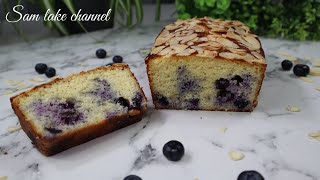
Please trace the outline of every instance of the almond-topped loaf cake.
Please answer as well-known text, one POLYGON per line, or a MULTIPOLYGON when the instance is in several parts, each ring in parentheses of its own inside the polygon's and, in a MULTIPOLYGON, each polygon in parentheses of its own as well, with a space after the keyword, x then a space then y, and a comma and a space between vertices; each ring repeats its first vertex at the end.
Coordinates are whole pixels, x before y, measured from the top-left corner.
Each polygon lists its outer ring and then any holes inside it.
POLYGON ((244 111, 252 111, 257 104, 257 98, 263 81, 266 68, 266 63, 263 50, 260 42, 257 36, 250 31, 249 28, 239 21, 234 21, 218 19, 216 20, 207 17, 184 20, 179 20, 172 24, 166 26, 157 37, 150 53, 145 59, 150 86, 155 107, 159 109, 177 109, 200 110, 244 111))
POLYGON ((140 120, 147 109, 147 101, 143 92, 134 76, 127 65, 123 64, 116 64, 111 66, 99 67, 95 69, 66 77, 53 80, 53 81, 36 87, 28 91, 11 98, 12 107, 19 119, 22 128, 33 142, 40 152, 48 156, 52 155, 95 138, 132 124, 140 120))

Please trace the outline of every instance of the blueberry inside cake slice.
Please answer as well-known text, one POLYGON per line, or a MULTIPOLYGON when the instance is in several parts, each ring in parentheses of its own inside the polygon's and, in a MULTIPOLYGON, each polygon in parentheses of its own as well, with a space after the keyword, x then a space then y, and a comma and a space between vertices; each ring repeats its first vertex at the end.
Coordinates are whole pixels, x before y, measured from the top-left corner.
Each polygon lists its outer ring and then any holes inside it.
POLYGON ((252 111, 257 104, 257 100, 267 66, 261 44, 257 36, 250 31, 248 27, 238 21, 223 20, 219 19, 215 20, 210 18, 204 17, 185 20, 179 20, 172 24, 166 26, 161 32, 156 39, 150 54, 146 57, 147 71, 154 104, 156 108, 161 109, 215 110, 232 111, 252 111))
POLYGON ((93 139, 134 123, 140 120, 147 109, 147 104, 145 96, 134 76, 127 65, 121 64, 117 64, 112 66, 98 68, 62 79, 58 79, 43 85, 36 87, 31 90, 11 98, 12 107, 19 118, 21 125, 23 129, 42 153, 46 155, 51 155, 93 139))

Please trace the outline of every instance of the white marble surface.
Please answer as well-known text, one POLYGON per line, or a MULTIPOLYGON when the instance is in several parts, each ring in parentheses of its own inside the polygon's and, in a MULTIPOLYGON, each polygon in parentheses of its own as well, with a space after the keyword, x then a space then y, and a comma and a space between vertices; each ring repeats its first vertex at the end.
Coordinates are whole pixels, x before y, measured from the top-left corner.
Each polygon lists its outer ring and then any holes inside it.
MULTIPOLYGON (((262 39, 268 62, 267 74, 261 91, 259 104, 253 113, 241 113, 190 111, 153 110, 144 63, 145 51, 149 49, 162 24, 142 27, 130 31, 126 30, 109 30, 91 33, 90 35, 105 42, 97 43, 87 34, 61 38, 44 40, 33 44, 18 44, 0 47, 0 95, 10 89, 15 93, 0 96, 0 176, 7 176, 9 180, 45 180, 70 179, 85 180, 89 179, 100 180, 120 180, 128 174, 137 174, 145 180, 210 180, 214 179, 225 180, 236 180, 238 174, 244 170, 254 169, 262 173, 266 180, 320 180, 320 141, 308 137, 309 132, 320 130, 320 93, 315 88, 320 86, 320 77, 310 77, 314 82, 308 83, 294 77, 291 72, 284 72, 279 69, 282 58, 277 56, 276 52, 282 51, 303 59, 320 58, 320 42, 306 42, 302 43, 277 40, 262 39), (24 90, 17 91, 5 80, 23 80, 25 84, 35 85, 40 83, 31 82, 30 78, 39 77, 49 80, 42 75, 38 75, 34 70, 34 65, 39 62, 44 62, 56 68, 59 76, 63 76, 107 64, 111 61, 112 56, 117 54, 122 55, 125 62, 129 64, 144 89, 149 101, 149 111, 146 117, 140 122, 136 124, 51 157, 46 157, 42 155, 34 148, 26 134, 21 130, 9 133, 8 128, 18 126, 18 119, 10 108, 9 97, 24 90), (182 160, 178 162, 168 162, 162 154, 162 146, 168 141, 173 139, 179 140, 185 145, 186 153, 182 160), (232 149, 243 153, 246 157, 240 161, 232 161, 227 154, 232 149), (95 59, 95 50, 100 47, 105 48, 110 56, 106 59, 95 59), (285 108, 289 105, 295 105, 301 107, 301 112, 288 112, 285 108), (222 132, 221 128, 227 128, 226 132, 222 132)), ((311 65, 312 61, 302 61, 311 65)))

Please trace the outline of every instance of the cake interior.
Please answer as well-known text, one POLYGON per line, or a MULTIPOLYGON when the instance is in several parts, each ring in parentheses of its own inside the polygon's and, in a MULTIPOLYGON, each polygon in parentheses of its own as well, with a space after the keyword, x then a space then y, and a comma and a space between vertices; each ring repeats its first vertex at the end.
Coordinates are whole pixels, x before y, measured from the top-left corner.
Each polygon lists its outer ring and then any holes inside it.
POLYGON ((87 72, 76 76, 72 76, 52 84, 50 87, 41 87, 34 91, 31 91, 26 95, 18 99, 19 106, 25 116, 27 121, 30 121, 38 133, 49 137, 61 135, 67 132, 74 131, 86 126, 99 123, 106 120, 119 115, 127 115, 129 110, 135 109, 142 110, 146 104, 146 100, 137 82, 128 69, 99 69, 87 72))
POLYGON ((220 110, 249 111, 253 109, 255 105, 255 97, 258 93, 260 89, 260 85, 263 77, 264 66, 244 62, 240 62, 236 60, 225 60, 191 56, 189 57, 176 56, 174 57, 156 57, 149 62, 148 67, 148 72, 150 77, 151 83, 153 100, 156 108, 175 109, 204 110, 220 110))

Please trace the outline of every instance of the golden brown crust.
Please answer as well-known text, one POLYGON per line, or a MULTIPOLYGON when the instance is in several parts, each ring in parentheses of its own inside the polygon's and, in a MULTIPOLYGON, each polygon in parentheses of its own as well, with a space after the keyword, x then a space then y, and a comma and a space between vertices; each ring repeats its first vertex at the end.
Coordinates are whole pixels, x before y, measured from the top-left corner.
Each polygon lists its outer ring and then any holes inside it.
MULTIPOLYGON (((81 72, 78 74, 74 74, 67 77, 63 79, 59 78, 45 84, 37 86, 30 90, 10 98, 12 108, 18 117, 22 128, 40 152, 46 156, 50 156, 58 153, 70 148, 81 144, 89 141, 96 138, 110 133, 121 128, 125 127, 140 121, 147 110, 147 104, 144 105, 143 109, 139 110, 130 111, 128 114, 107 119, 97 124, 93 124, 89 126, 80 129, 76 131, 65 133, 59 136, 47 137, 37 133, 34 127, 30 121, 26 117, 20 109, 18 103, 15 99, 20 96, 28 96, 28 92, 36 91, 39 88, 48 88, 52 84, 62 80, 67 79, 73 76, 80 75, 84 74, 85 72, 81 72)), ((86 72, 90 72, 100 69, 123 69, 130 68, 125 64, 118 64, 112 66, 100 67, 86 72)), ((130 71, 133 77, 136 79, 133 73, 130 71)), ((144 92, 141 90, 143 94, 144 98, 145 98, 144 92)))

